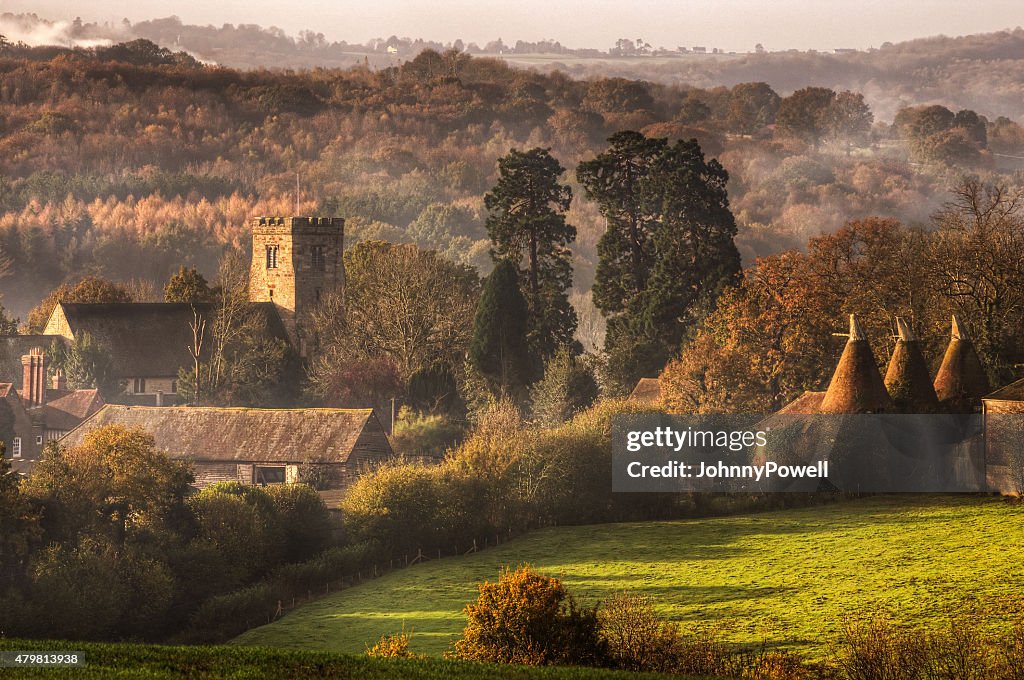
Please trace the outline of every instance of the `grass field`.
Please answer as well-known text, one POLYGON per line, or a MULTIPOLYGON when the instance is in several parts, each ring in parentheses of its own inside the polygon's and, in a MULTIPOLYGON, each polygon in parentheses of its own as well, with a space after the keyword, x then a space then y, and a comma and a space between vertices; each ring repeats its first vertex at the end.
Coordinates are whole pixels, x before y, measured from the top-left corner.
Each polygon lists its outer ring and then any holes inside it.
POLYGON ((143 678, 148 680, 188 678, 303 680, 335 679, 344 680, 542 680, 668 680, 668 676, 575 668, 530 668, 427 659, 413 660, 368 658, 326 653, 218 646, 177 647, 148 645, 0 640, 0 651, 78 651, 84 653, 86 666, 82 668, 50 669, 0 669, 0 677, 92 680, 143 678))
POLYGON ((654 597, 664 615, 679 621, 721 624, 726 638, 739 643, 782 643, 813 658, 825 657, 845 618, 885 609, 897 622, 935 627, 945 625, 946 612, 995 610, 1003 621, 1023 609, 1024 508, 993 497, 961 496, 927 497, 906 496, 865 499, 820 507, 702 520, 550 528, 470 556, 439 559, 389 574, 303 606, 274 623, 247 632, 235 640, 237 644, 361 653, 383 633, 412 630, 414 651, 441 654, 465 624, 460 610, 476 596, 475 583, 496 578, 502 566, 528 562, 549 574, 561 576, 581 601, 592 603, 625 588, 654 597))

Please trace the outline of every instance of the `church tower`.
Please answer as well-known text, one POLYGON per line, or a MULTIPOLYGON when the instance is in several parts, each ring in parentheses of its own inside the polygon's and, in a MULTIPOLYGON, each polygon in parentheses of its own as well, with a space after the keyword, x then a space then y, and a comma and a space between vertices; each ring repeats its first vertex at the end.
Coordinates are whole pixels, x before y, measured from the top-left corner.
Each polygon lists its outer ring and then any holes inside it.
POLYGON ((342 259, 344 240, 344 219, 320 217, 259 217, 252 221, 252 240, 253 250, 249 283, 250 302, 270 302, 274 304, 294 346, 302 356, 306 355, 309 338, 306 327, 310 314, 326 293, 344 288, 344 269, 342 259))

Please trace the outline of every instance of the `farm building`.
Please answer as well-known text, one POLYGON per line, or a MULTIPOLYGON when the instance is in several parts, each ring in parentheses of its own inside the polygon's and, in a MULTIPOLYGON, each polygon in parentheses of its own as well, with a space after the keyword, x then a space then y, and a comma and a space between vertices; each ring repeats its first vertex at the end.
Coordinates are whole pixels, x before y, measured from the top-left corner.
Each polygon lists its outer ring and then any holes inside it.
POLYGON ((46 354, 36 346, 20 358, 20 388, 13 382, 0 382, 0 441, 4 442, 7 456, 17 463, 16 468, 19 472, 26 472, 38 457, 47 442, 59 439, 104 405, 97 389, 68 390, 62 373, 55 373, 49 386, 47 377, 46 354))
MULTIPOLYGON (((80 341, 87 334, 109 353, 117 379, 123 383, 125 392, 121 400, 136 404, 161 405, 178 403, 177 380, 180 369, 191 367, 193 360, 189 348, 194 346, 193 325, 198 320, 213 318, 213 305, 199 303, 58 303, 53 309, 45 329, 45 336, 60 338, 67 342, 80 341)), ((262 330, 271 338, 288 343, 288 337, 274 306, 269 303, 251 303, 253 308, 266 319, 262 330)), ((208 355, 211 343, 207 342, 201 345, 201 357, 208 355)))
POLYGON ((249 484, 268 484, 304 481, 322 489, 341 489, 347 487, 361 471, 390 459, 393 453, 385 433, 372 409, 266 409, 199 407, 159 407, 108 405, 67 435, 60 443, 66 446, 80 445, 91 430, 110 425, 140 428, 154 437, 157 448, 166 451, 172 458, 191 461, 195 474, 197 487, 227 481, 249 484))

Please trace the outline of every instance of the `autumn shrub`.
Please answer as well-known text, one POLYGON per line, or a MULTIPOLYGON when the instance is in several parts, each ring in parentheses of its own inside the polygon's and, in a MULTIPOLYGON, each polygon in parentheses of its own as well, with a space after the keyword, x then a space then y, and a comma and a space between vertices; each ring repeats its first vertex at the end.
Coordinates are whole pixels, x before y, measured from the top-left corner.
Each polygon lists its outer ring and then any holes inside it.
POLYGON ((403 406, 400 412, 392 439, 392 447, 396 454, 408 457, 429 457, 441 460, 448 450, 457 444, 464 434, 465 429, 463 425, 447 416, 415 412, 403 406))
POLYGON ((378 658, 415 658, 416 656, 410 649, 410 644, 411 634, 407 633, 403 630, 401 633, 393 634, 383 634, 378 641, 373 647, 367 650, 367 656, 378 658))
POLYGON ((995 651, 995 666, 1000 676, 1006 680, 1024 680, 1024 621, 1018 621, 1014 626, 1010 634, 1000 641, 995 651))
POLYGON ((930 636, 930 642, 928 671, 930 676, 947 680, 983 680, 1002 676, 993 674, 994 666, 993 646, 991 641, 973 617, 961 616, 950 620, 948 628, 944 631, 930 636))
POLYGON ((617 668, 633 671, 672 672, 678 667, 678 658, 682 643, 678 627, 657 617, 651 598, 631 592, 621 592, 603 603, 598 612, 601 639, 605 642, 610 663, 617 668))
POLYGON ((848 621, 844 624, 838 648, 837 665, 849 680, 912 680, 925 677, 930 663, 932 641, 926 633, 898 628, 883 615, 877 615, 865 621, 848 621))
POLYGON ((836 678, 835 668, 822 664, 808 665, 798 654, 782 650, 769 650, 764 646, 753 652, 748 652, 740 655, 738 665, 742 668, 741 677, 747 680, 832 680, 836 678))
POLYGON ((496 583, 486 582, 478 586, 479 594, 477 601, 464 608, 468 621, 461 638, 455 642, 453 656, 464 660, 531 665, 567 664, 578 665, 602 665, 606 657, 606 645, 599 635, 596 610, 578 607, 560 580, 540 574, 527 564, 514 569, 505 568, 496 583))

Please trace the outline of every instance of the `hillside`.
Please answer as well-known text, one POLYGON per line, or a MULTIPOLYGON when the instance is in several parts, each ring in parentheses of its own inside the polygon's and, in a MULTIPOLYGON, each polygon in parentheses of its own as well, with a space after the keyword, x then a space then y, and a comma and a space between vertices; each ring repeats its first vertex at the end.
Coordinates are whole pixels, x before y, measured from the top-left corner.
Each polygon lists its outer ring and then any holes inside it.
POLYGON ((383 660, 322 653, 203 646, 189 647, 172 647, 151 645, 5 640, 0 638, 0 651, 84 651, 87 667, 61 670, 41 669, 3 670, 3 677, 73 678, 80 680, 147 677, 154 680, 166 678, 288 678, 295 680, 314 678, 373 680, 524 680, 529 677, 544 680, 615 680, 668 678, 658 674, 641 674, 581 668, 529 668, 436 660, 383 660))
POLYGON ((940 627, 946 611, 996 610, 1006 620, 1010 611, 1019 610, 1024 575, 1007 554, 1018 551, 1024 537, 1024 509, 994 498, 954 496, 927 498, 909 496, 858 500, 829 506, 706 520, 550 528, 477 554, 433 561, 388 575, 307 605, 273 624, 249 631, 236 640, 237 644, 359 653, 383 633, 412 630, 414 651, 440 655, 465 622, 459 610, 475 597, 475 583, 496 578, 501 567, 528 561, 546 573, 561 575, 575 594, 589 604, 627 587, 653 597, 666 615, 685 624, 710 623, 723 625, 727 638, 740 643, 784 643, 815 657, 823 657, 846 616, 885 609, 900 623, 940 627))

